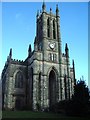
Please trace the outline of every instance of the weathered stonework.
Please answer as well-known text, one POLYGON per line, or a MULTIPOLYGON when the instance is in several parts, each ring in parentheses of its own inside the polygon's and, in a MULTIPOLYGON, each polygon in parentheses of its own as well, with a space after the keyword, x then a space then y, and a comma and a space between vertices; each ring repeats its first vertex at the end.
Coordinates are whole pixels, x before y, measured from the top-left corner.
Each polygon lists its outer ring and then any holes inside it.
POLYGON ((22 109, 26 107, 30 109, 37 110, 42 110, 48 108, 57 102, 62 101, 60 100, 70 99, 74 93, 75 75, 75 71, 74 62, 73 60, 73 65, 72 69, 70 66, 69 57, 69 50, 67 44, 66 45, 65 49, 65 53, 66 54, 62 53, 61 39, 60 32, 60 19, 58 5, 56 8, 56 14, 54 15, 50 9, 50 13, 47 13, 45 9, 46 7, 44 2, 42 8, 42 13, 39 15, 37 12, 37 22, 36 35, 34 43, 34 49, 32 52, 31 45, 29 46, 28 55, 28 56, 25 61, 20 61, 12 59, 12 48, 11 50, 4 68, 2 74, 3 104, 3 108, 8 109, 22 109))

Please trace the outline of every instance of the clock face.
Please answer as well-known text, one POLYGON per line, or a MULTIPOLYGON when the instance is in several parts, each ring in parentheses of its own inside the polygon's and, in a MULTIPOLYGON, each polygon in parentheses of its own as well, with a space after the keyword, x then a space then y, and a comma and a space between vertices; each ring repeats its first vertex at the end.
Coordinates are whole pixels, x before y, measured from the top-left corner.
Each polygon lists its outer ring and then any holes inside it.
POLYGON ((55 48, 55 43, 49 43, 50 48, 53 49, 55 48))

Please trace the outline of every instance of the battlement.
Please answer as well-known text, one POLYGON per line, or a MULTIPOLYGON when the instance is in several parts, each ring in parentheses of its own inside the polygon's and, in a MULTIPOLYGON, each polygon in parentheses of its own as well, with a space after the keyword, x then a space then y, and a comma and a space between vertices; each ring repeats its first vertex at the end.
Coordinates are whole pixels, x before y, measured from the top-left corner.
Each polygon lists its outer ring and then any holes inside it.
POLYGON ((23 60, 13 59, 11 59, 13 62, 21 63, 25 62, 23 60))
MULTIPOLYGON (((42 13, 44 12, 38 10, 37 16, 37 20, 41 19, 42 15, 42 13)), ((53 14, 50 10, 50 12, 47 11, 43 13, 47 14, 45 15, 50 15, 50 13, 52 17, 56 17, 56 14, 53 14)))
POLYGON ((46 11, 46 6, 44 2, 43 1, 42 10, 39 11, 38 9, 37 14, 37 20, 41 18, 43 13, 47 14, 48 15, 52 15, 50 16, 55 17, 59 15, 59 12, 58 5, 56 5, 56 11, 54 12, 57 12, 53 14, 52 9, 51 7, 50 10, 51 11, 46 11))
POLYGON ((5 73, 10 63, 11 64, 15 64, 22 65, 26 65, 26 62, 22 60, 14 59, 11 58, 11 59, 8 60, 8 58, 4 66, 4 69, 2 71, 2 75, 5 73))
POLYGON ((26 62, 22 60, 15 59, 11 59, 11 64, 15 64, 22 65, 26 65, 26 62))

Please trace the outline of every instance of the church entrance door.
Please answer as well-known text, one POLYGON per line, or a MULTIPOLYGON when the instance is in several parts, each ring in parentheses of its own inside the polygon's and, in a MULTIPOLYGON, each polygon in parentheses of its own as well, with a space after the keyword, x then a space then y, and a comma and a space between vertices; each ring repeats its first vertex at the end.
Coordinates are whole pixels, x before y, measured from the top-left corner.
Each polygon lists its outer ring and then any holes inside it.
POLYGON ((51 70, 50 74, 49 75, 49 103, 50 107, 56 103, 56 75, 54 70, 51 70))
POLYGON ((22 106, 21 101, 20 99, 16 99, 15 104, 15 109, 17 110, 21 110, 22 106))

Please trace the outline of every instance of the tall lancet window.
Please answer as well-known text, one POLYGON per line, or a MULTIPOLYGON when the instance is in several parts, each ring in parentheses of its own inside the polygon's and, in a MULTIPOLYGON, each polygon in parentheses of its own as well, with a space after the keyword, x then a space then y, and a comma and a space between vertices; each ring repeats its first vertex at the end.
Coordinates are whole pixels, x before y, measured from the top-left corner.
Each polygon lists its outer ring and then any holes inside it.
POLYGON ((21 72, 17 72, 16 76, 15 77, 15 88, 22 88, 23 86, 23 76, 21 72))
POLYGON ((55 20, 53 20, 53 39, 56 39, 56 35, 55 26, 55 20))
POLYGON ((47 22, 47 37, 50 37, 50 19, 48 17, 47 22))

